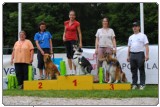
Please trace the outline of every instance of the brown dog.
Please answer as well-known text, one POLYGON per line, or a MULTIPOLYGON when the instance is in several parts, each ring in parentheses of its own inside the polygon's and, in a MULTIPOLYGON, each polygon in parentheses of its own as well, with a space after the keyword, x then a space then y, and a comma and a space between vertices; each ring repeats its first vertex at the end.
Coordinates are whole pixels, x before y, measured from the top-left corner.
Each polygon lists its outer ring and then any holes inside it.
POLYGON ((115 58, 113 58, 111 54, 107 53, 105 53, 104 57, 100 59, 99 60, 99 61, 103 61, 103 64, 106 71, 106 78, 109 73, 109 82, 107 83, 113 83, 111 82, 118 83, 120 80, 121 84, 123 82, 127 82, 127 79, 124 72, 122 71, 119 61, 115 58))
POLYGON ((43 58, 44 60, 45 66, 46 78, 47 80, 49 76, 51 80, 52 79, 54 79, 58 76, 56 75, 60 75, 60 74, 55 64, 53 64, 53 62, 51 60, 51 56, 48 54, 44 54, 43 58))

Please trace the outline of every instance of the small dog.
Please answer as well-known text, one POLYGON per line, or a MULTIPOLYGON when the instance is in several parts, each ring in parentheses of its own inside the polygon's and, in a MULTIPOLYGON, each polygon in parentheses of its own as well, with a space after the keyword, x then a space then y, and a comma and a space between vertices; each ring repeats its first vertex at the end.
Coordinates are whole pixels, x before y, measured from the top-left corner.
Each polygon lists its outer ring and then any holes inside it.
POLYGON ((76 75, 79 75, 90 74, 93 68, 90 62, 83 56, 82 55, 83 50, 80 48, 76 46, 78 45, 73 45, 74 54, 73 57, 73 62, 76 67, 76 75))
POLYGON ((44 54, 43 58, 44 60, 45 66, 46 78, 47 80, 49 76, 49 79, 56 79, 58 75, 59 77, 60 73, 59 73, 58 69, 54 63, 53 65, 53 62, 51 60, 51 56, 48 54, 44 54))
POLYGON ((127 82, 127 79, 125 74, 122 70, 119 62, 116 58, 113 58, 111 54, 107 53, 105 53, 104 57, 100 59, 99 60, 99 61, 103 61, 104 69, 106 72, 105 72, 107 76, 107 72, 109 75, 109 82, 107 83, 113 83, 111 82, 118 83, 120 80, 121 83, 126 82, 127 82))

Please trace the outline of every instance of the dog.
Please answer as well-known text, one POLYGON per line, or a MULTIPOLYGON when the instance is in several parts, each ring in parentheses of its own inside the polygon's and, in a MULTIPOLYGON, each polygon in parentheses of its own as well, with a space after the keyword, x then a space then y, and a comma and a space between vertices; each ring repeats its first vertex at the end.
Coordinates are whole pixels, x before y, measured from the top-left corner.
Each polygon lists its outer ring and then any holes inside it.
POLYGON ((76 46, 78 45, 73 45, 73 49, 74 53, 73 58, 73 62, 76 67, 76 75, 83 75, 90 74, 93 68, 90 62, 83 56, 82 55, 83 50, 80 48, 76 46))
POLYGON ((44 54, 43 58, 44 62, 46 75, 45 79, 56 79, 58 75, 59 77, 60 74, 57 67, 56 66, 51 60, 51 56, 48 54, 44 54))
POLYGON ((105 53, 103 58, 99 59, 99 61, 103 61, 103 65, 105 72, 106 76, 105 74, 106 77, 108 73, 109 75, 109 82, 107 83, 112 83, 112 82, 116 83, 120 82, 123 83, 127 82, 127 79, 125 74, 122 70, 119 62, 116 58, 113 58, 111 54, 107 53, 105 53))

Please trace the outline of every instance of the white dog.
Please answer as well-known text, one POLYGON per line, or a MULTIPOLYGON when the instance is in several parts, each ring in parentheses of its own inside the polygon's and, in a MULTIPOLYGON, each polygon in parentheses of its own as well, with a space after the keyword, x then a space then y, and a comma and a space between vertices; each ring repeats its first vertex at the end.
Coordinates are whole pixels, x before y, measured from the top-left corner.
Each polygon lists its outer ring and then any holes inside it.
POLYGON ((88 60, 83 56, 82 55, 83 50, 80 48, 76 46, 78 45, 73 45, 73 48, 75 52, 74 53, 73 58, 73 62, 76 67, 76 75, 83 75, 91 73, 92 69, 93 69, 92 66, 88 60))

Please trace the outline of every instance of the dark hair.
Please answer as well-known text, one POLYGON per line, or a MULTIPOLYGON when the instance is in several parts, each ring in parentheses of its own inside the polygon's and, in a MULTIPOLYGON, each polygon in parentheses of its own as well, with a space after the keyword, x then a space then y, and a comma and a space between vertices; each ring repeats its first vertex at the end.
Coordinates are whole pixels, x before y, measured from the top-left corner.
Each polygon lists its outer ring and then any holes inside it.
POLYGON ((108 27, 109 25, 109 18, 107 17, 103 17, 102 21, 102 23, 105 18, 108 22, 108 27))
POLYGON ((40 27, 41 25, 45 25, 46 27, 46 23, 43 21, 42 20, 39 24, 38 28, 39 32, 41 31, 40 27))
POLYGON ((69 13, 70 15, 70 12, 74 12, 74 13, 76 17, 76 12, 74 10, 70 10, 69 13))

